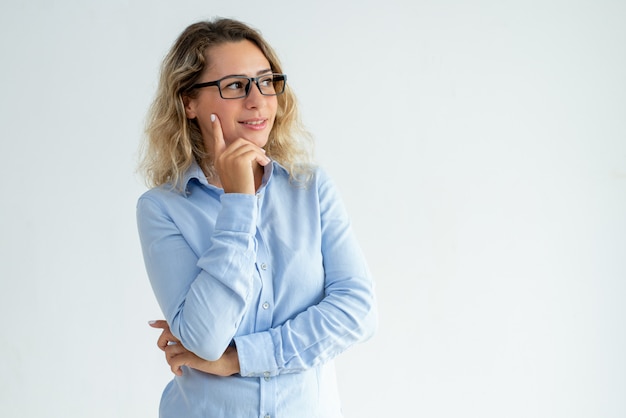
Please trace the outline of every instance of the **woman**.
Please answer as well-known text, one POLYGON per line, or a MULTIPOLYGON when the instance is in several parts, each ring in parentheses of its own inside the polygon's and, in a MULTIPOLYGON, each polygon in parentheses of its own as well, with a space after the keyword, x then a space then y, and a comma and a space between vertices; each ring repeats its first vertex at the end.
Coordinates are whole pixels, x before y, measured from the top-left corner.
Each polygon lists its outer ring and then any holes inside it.
POLYGON ((156 298, 167 321, 153 321, 152 326, 164 329, 158 342, 176 376, 166 387, 160 405, 160 417, 341 417, 332 360, 347 348, 372 336, 377 322, 372 280, 336 188, 323 170, 311 164, 308 138, 300 126, 295 99, 275 53, 257 31, 233 19, 194 23, 182 32, 163 62, 158 91, 150 111, 143 165, 151 189, 139 198, 137 209, 138 228, 146 267, 156 298))

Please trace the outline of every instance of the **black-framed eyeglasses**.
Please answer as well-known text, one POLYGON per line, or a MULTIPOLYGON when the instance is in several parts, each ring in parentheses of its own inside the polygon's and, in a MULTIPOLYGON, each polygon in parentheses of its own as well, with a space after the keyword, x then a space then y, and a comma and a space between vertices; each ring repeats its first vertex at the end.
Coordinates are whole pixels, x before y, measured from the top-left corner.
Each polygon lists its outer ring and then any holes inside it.
POLYGON ((249 77, 237 75, 229 75, 218 80, 194 84, 187 91, 210 86, 217 86, 219 90, 220 96, 224 99, 237 99, 246 97, 249 95, 252 83, 254 82, 262 95, 269 96, 275 96, 284 93, 287 78, 286 74, 271 73, 255 77, 249 77))

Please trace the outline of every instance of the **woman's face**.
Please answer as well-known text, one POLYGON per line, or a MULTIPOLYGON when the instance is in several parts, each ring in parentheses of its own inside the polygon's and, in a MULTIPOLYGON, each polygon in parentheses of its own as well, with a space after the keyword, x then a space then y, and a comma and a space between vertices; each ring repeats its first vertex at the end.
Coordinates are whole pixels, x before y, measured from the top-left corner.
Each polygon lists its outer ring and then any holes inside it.
MULTIPOLYGON (((277 96, 265 96, 261 94, 256 84, 252 83, 248 96, 244 98, 232 99, 222 99, 217 86, 210 86, 198 89, 195 98, 185 98, 185 112, 189 119, 197 119, 205 144, 206 150, 213 155, 213 133, 210 115, 215 113, 220 121, 225 142, 227 146, 238 138, 243 138, 260 147, 265 146, 274 123, 277 110, 277 96)), ((197 83, 218 80, 229 75, 243 75, 249 77, 255 77, 272 72, 268 60, 257 46, 248 40, 237 42, 231 42, 212 47, 207 51, 208 61, 212 64, 205 69, 197 83)))

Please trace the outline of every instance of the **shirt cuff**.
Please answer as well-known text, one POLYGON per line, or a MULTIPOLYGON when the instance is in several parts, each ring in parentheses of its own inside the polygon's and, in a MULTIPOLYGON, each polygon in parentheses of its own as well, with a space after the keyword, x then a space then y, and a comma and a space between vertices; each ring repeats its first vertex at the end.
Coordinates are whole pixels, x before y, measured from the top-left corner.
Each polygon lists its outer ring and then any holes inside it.
POLYGON ((269 332, 261 332, 235 337, 234 339, 237 350, 239 360, 241 376, 248 377, 268 377, 278 375, 278 368, 274 354, 275 351, 271 336, 269 332))
POLYGON ((254 235, 256 231, 257 212, 257 198, 253 195, 233 193, 226 193, 221 196, 221 201, 222 209, 219 213, 216 221, 215 230, 248 233, 254 235))

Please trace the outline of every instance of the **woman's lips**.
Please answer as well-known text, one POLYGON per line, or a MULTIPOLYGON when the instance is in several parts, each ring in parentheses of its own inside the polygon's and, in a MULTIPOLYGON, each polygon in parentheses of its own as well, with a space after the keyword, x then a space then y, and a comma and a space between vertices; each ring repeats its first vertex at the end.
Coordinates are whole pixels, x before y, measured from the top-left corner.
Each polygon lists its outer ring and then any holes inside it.
POLYGON ((268 123, 267 119, 253 119, 249 120, 243 121, 238 122, 245 127, 245 128, 255 130, 262 130, 266 128, 268 123))

